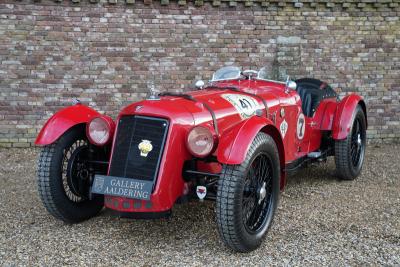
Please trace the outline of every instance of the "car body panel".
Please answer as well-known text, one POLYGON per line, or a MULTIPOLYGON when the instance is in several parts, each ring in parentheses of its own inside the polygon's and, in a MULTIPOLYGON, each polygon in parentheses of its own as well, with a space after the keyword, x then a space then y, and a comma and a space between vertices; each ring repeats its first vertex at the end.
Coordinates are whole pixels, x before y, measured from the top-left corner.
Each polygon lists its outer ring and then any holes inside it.
POLYGON ((62 134, 75 125, 83 123, 87 123, 93 118, 101 115, 100 113, 89 107, 79 104, 75 104, 77 105, 70 106, 63 109, 54 114, 45 124, 42 128, 37 137, 35 141, 35 145, 48 145, 55 142, 62 134))
POLYGON ((268 125, 273 125, 273 122, 269 119, 264 117, 254 116, 250 118, 241 122, 230 129, 226 130, 223 135, 220 139, 218 146, 218 150, 217 157, 218 161, 223 164, 239 164, 243 162, 246 156, 246 154, 252 142, 255 137, 261 130, 263 128, 268 125))
MULTIPOLYGON (((361 96, 355 94, 351 94, 344 97, 341 102, 337 106, 334 118, 332 128, 332 137, 337 140, 341 140, 346 138, 350 131, 351 126, 353 121, 354 113, 356 108, 359 104, 365 109, 365 104, 361 96)), ((364 111, 366 116, 365 110, 364 111)))

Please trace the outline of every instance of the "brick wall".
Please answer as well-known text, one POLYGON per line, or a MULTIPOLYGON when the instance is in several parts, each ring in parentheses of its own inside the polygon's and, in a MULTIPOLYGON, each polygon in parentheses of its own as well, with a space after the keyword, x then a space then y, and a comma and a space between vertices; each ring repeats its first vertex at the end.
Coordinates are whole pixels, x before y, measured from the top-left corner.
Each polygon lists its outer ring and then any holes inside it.
POLYGON ((265 65, 270 68, 272 76, 277 77, 289 74, 294 77, 312 76, 327 81, 345 93, 353 90, 364 96, 368 105, 369 125, 368 137, 374 141, 398 141, 400 137, 400 106, 399 102, 400 80, 400 9, 398 0, 356 1, 264 1, 167 1, 115 1, 91 3, 87 0, 79 3, 43 1, 39 2, 2 0, 0 7, 0 146, 30 146, 45 121, 58 109, 71 103, 74 97, 103 112, 115 116, 120 108, 129 103, 144 98, 150 86, 160 90, 182 90, 198 78, 210 78, 212 72, 227 62, 255 69, 265 65))

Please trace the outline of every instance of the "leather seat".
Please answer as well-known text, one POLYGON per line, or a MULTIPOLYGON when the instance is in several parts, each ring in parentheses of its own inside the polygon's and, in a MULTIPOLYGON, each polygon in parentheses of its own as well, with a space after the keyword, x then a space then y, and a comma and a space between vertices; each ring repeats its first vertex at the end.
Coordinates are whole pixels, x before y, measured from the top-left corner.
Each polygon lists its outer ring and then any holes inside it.
POLYGON ((302 103, 302 109, 305 116, 312 117, 318 106, 321 101, 326 98, 336 98, 337 96, 336 92, 327 84, 317 79, 309 78, 303 78, 295 81, 297 85, 296 91, 297 91, 301 99, 302 103))

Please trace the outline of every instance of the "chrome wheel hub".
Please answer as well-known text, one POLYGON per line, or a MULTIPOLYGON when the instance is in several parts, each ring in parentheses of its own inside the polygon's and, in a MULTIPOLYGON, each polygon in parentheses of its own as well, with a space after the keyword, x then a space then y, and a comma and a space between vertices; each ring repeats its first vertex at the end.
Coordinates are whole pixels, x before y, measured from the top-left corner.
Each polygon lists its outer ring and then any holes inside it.
POLYGON ((263 200, 266 196, 266 183, 264 182, 262 186, 260 188, 258 194, 259 192, 259 197, 258 204, 261 204, 263 200))

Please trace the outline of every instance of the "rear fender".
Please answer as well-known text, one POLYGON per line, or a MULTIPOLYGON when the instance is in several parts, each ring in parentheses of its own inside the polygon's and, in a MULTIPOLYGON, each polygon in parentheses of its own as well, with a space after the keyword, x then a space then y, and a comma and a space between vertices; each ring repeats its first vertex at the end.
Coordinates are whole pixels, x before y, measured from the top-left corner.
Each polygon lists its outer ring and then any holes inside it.
POLYGON ((48 145, 53 143, 64 133, 69 129, 74 126, 78 124, 84 123, 88 123, 92 118, 100 115, 101 114, 89 107, 79 104, 62 109, 53 115, 45 124, 41 130, 35 141, 35 145, 48 145))
POLYGON ((227 130, 222 134, 218 144, 217 157, 218 161, 223 164, 241 164, 245 159, 247 153, 256 135, 260 132, 264 132, 273 138, 277 146, 280 160, 281 180, 280 188, 283 189, 286 182, 285 175, 285 159, 284 146, 279 132, 271 120, 263 117, 254 116, 249 119, 242 122, 227 130))
POLYGON ((341 140, 346 138, 350 131, 351 126, 353 121, 354 113, 359 104, 363 109, 366 121, 367 123, 366 105, 362 97, 356 94, 352 94, 343 98, 341 102, 338 104, 334 118, 332 128, 332 135, 333 139, 337 140, 341 140))

